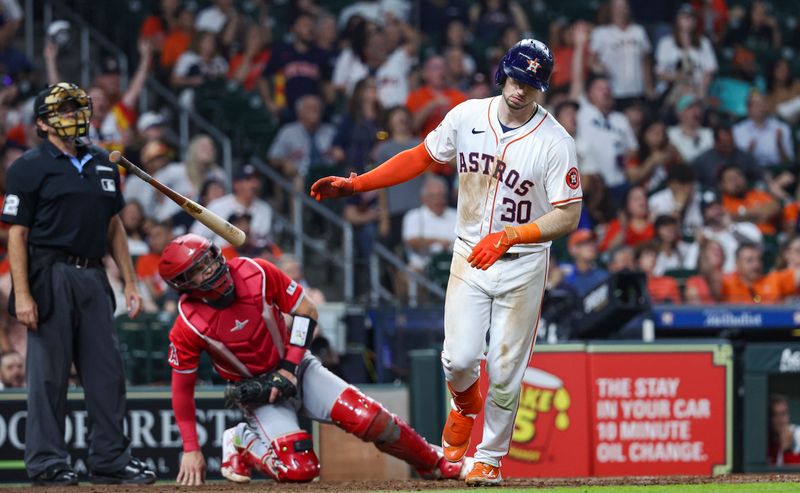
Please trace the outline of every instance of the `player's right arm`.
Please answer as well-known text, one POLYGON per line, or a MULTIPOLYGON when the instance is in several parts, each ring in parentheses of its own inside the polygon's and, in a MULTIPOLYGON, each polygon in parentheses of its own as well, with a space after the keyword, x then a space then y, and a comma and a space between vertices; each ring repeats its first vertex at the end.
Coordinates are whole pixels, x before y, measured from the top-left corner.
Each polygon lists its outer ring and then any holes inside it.
POLYGON ((11 225, 9 232, 8 247, 10 270, 12 277, 15 300, 16 319, 33 331, 38 328, 38 307, 31 293, 28 265, 28 237, 30 229, 34 221, 34 214, 39 201, 38 190, 41 178, 37 167, 23 156, 12 164, 6 173, 6 193, 3 204, 2 221, 11 225))
POLYGON ((172 376, 172 405, 177 424, 182 437, 184 453, 181 460, 180 469, 176 480, 178 484, 191 486, 204 484, 206 468, 205 460, 199 445, 196 428, 196 407, 194 399, 194 390, 197 378, 197 370, 201 348, 196 342, 183 320, 179 316, 170 332, 170 345, 168 355, 168 362, 173 369, 172 376))
POLYGON ((459 116, 463 110, 464 102, 449 112, 439 126, 428 134, 424 142, 411 149, 401 152, 374 169, 363 175, 357 176, 354 172, 347 178, 329 176, 316 181, 311 188, 310 195, 317 200, 347 196, 357 193, 389 187, 408 181, 424 172, 434 163, 446 164, 456 156, 456 132, 459 116))
POLYGON ((198 373, 180 373, 173 370, 172 381, 172 399, 173 411, 183 440, 184 450, 176 482, 181 485, 191 486, 202 485, 205 479, 206 465, 202 451, 199 447, 197 436, 195 416, 196 408, 194 400, 194 389, 198 373))
POLYGON ((319 179, 311 187, 311 196, 317 200, 347 196, 357 193, 393 186, 412 179, 425 171, 429 166, 435 162, 422 143, 414 148, 401 152, 367 173, 359 176, 353 173, 347 178, 331 176, 319 179))

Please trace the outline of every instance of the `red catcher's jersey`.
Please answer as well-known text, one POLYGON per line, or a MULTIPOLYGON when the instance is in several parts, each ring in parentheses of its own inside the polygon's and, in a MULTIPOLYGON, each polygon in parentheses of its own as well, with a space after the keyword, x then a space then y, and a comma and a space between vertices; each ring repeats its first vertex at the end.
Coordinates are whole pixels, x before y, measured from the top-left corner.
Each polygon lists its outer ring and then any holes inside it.
POLYGON ((281 314, 294 312, 303 297, 303 288, 267 260, 238 257, 228 263, 234 284, 236 299, 231 305, 223 309, 216 309, 199 300, 183 295, 178 303, 179 315, 170 332, 169 363, 175 371, 188 374, 197 370, 200 354, 205 350, 210 355, 216 371, 227 380, 236 381, 245 376, 232 361, 231 356, 247 368, 252 375, 258 375, 274 370, 283 355, 288 344, 288 332, 281 314))

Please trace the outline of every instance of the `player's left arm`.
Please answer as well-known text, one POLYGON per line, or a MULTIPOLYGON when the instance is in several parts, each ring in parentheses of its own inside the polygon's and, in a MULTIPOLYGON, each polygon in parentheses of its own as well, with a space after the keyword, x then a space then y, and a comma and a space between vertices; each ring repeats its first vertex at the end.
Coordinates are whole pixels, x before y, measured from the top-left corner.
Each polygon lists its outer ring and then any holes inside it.
POLYGON ((124 292, 127 306, 128 316, 132 319, 136 317, 141 310, 142 300, 141 296, 138 291, 137 280, 131 257, 128 249, 127 236, 121 219, 117 213, 111 219, 108 226, 107 237, 108 248, 123 277, 124 283, 124 292))
POLYGON ((528 224, 517 226, 506 225, 503 230, 486 236, 475 246, 467 260, 473 267, 485 270, 496 262, 511 246, 528 243, 541 243, 553 240, 568 234, 576 229, 581 215, 582 204, 581 200, 557 207, 528 224))
MULTIPOLYGON (((293 385, 297 385, 297 370, 311 343, 316 328, 318 313, 315 305, 305 297, 302 287, 274 265, 262 259, 254 259, 263 270, 266 276, 267 296, 271 299, 281 312, 293 315, 286 343, 284 357, 278 364, 276 373, 293 385)), ((278 389, 273 387, 270 394, 269 403, 275 402, 278 398, 280 393, 278 389)))

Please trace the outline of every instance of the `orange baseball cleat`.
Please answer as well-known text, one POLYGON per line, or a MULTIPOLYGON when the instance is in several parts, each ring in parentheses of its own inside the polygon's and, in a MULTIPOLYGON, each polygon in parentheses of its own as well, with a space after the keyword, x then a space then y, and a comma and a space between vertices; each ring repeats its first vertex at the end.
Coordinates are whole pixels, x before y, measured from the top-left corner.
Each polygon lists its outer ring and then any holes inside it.
POLYGON ((455 410, 451 409, 444 428, 442 436, 442 445, 444 457, 451 462, 458 462, 464 457, 469 447, 471 434, 475 419, 462 414, 455 410))
POLYGON ((470 486, 487 486, 498 485, 503 481, 500 472, 500 468, 483 462, 475 462, 475 463, 471 471, 466 475, 466 484, 470 486))

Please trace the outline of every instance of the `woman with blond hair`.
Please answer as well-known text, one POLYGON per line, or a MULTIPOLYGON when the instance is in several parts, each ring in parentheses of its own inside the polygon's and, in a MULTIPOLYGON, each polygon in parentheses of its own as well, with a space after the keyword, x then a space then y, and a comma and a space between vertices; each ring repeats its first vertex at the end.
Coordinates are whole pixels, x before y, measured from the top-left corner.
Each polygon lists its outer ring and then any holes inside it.
MULTIPOLYGON (((204 183, 210 179, 225 183, 223 172, 216 163, 217 153, 213 140, 207 134, 198 134, 190 141, 183 162, 177 161, 168 164, 156 172, 154 176, 157 180, 184 195, 197 200, 199 196, 204 183)), ((155 194, 159 202, 154 219, 158 221, 165 221, 181 211, 179 206, 160 194, 155 194)))

